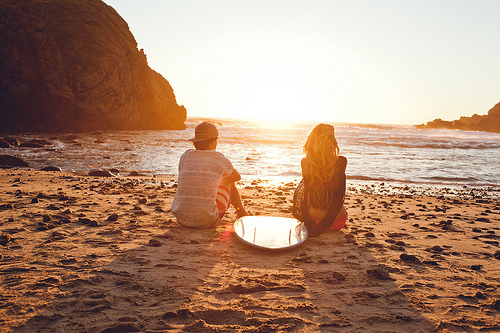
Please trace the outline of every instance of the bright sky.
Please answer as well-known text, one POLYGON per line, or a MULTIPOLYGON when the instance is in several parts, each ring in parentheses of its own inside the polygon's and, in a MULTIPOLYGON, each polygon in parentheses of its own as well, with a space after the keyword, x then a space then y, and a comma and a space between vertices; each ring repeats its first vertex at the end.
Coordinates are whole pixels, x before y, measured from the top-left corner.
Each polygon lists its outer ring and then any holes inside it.
POLYGON ((336 122, 395 124, 419 124, 438 118, 450 120, 475 114, 486 114, 500 99, 500 1, 495 0, 204 0, 104 0, 126 20, 138 43, 147 55, 150 67, 164 76, 172 86, 178 102, 187 108, 188 116, 277 120, 304 120, 336 122))

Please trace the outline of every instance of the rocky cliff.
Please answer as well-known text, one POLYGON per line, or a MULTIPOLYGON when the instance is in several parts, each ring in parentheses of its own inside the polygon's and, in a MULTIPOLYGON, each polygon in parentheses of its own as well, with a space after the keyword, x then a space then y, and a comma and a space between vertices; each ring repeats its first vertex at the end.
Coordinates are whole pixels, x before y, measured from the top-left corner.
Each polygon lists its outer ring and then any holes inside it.
POLYGON ((138 50, 136 42, 127 24, 113 8, 98 0, 0 0, 0 131, 87 131, 99 129, 185 129, 186 109, 177 104, 173 90, 168 81, 150 68, 143 50, 138 50))
POLYGON ((415 126, 418 128, 439 128, 458 129, 472 131, 484 131, 491 132, 500 133, 500 103, 497 103, 493 108, 488 111, 487 115, 479 115, 475 114, 470 117, 462 117, 458 120, 450 121, 444 121, 440 119, 436 119, 425 124, 415 126))

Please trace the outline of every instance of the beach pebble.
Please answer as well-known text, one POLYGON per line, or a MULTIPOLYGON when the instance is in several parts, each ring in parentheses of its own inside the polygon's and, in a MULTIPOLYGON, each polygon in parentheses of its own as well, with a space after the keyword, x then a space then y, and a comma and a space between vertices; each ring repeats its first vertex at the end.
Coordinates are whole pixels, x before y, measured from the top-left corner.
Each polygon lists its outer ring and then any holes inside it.
POLYGON ((10 203, 6 204, 4 204, 0 205, 0 210, 5 210, 14 209, 14 206, 10 203))
POLYGON ((498 252, 497 250, 494 254, 495 259, 496 259, 500 260, 500 249, 498 252))
POLYGON ((302 254, 301 254, 297 257, 293 259, 292 260, 292 261, 297 262, 303 262, 310 263, 312 262, 311 257, 304 253, 302 254))
POLYGON ((377 279, 382 280, 392 280, 392 279, 389 274, 389 273, 386 269, 382 267, 378 267, 378 268, 372 270, 368 269, 367 272, 369 275, 377 279))
POLYGON ((433 246, 430 250, 435 253, 439 253, 443 251, 443 250, 440 246, 436 245, 437 246, 433 246))
POLYGON ((160 241, 156 239, 152 238, 153 239, 150 239, 147 245, 147 246, 158 247, 162 245, 160 241))
POLYGON ((498 299, 494 300, 492 300, 489 305, 491 307, 496 310, 500 310, 500 300, 498 299))
POLYGON ((405 248, 404 247, 393 244, 389 246, 390 251, 391 250, 398 251, 405 251, 405 248))
POLYGON ((375 234, 371 232, 368 232, 363 235, 368 238, 372 238, 375 237, 375 234))
POLYGON ((89 219, 90 218, 80 218, 79 217, 78 222, 89 226, 96 226, 98 225, 97 221, 89 219))
POLYGON ((115 213, 111 214, 109 217, 108 215, 107 221, 117 221, 118 217, 119 216, 115 213))
POLYGON ((481 292, 479 291, 477 292, 476 293, 474 297, 480 299, 485 299, 488 297, 481 292))
POLYGON ((474 271, 482 270, 480 269, 484 266, 480 265, 471 265, 470 268, 472 270, 476 270, 474 271))
POLYGON ((4 246, 11 241, 11 236, 7 234, 1 234, 0 237, 0 245, 4 246))
POLYGON ((403 253, 403 254, 400 255, 400 259, 407 262, 414 262, 419 263, 420 261, 415 255, 411 255, 403 253))
POLYGON ((66 234, 60 231, 53 231, 55 232, 51 232, 53 233, 51 234, 53 238, 61 239, 66 237, 66 234))
POLYGON ((91 169, 88 174, 89 176, 104 177, 115 177, 117 176, 109 171, 104 170, 100 169, 91 169))
POLYGON ((340 282, 340 281, 334 278, 329 278, 325 279, 325 282, 329 284, 339 284, 340 282))
POLYGON ((116 168, 110 168, 109 170, 112 174, 117 175, 120 173, 118 169, 116 168))
POLYGON ((332 277, 333 275, 333 278, 339 281, 344 281, 346 279, 344 275, 338 272, 333 272, 332 277))
POLYGON ((131 323, 119 323, 121 324, 116 324, 101 331, 100 333, 109 333, 128 332, 138 332, 142 331, 141 328, 131 323))

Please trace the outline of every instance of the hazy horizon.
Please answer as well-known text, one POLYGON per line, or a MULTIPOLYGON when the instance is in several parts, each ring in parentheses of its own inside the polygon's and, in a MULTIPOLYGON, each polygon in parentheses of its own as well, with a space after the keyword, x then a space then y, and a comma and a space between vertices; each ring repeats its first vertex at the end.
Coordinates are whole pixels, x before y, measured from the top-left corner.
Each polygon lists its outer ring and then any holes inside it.
POLYGON ((486 114, 500 99, 498 88, 500 43, 495 32, 500 30, 500 2, 491 0, 475 2, 465 1, 331 1, 323 0, 311 2, 294 0, 248 1, 208 1, 150 0, 143 2, 124 0, 104 0, 126 20, 138 43, 147 56, 150 67, 164 76, 173 87, 178 103, 185 106, 190 117, 257 119, 276 122, 281 120, 379 124, 418 125, 435 119, 452 120, 475 114, 486 114))

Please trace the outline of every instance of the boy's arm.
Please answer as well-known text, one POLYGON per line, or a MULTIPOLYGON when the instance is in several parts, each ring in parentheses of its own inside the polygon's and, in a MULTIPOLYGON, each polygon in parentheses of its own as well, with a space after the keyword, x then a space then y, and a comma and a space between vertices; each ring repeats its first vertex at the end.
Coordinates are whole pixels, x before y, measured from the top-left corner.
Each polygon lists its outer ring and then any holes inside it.
POLYGON ((233 171, 228 177, 231 181, 236 182, 240 180, 241 180, 241 176, 237 170, 235 169, 233 169, 233 171))

